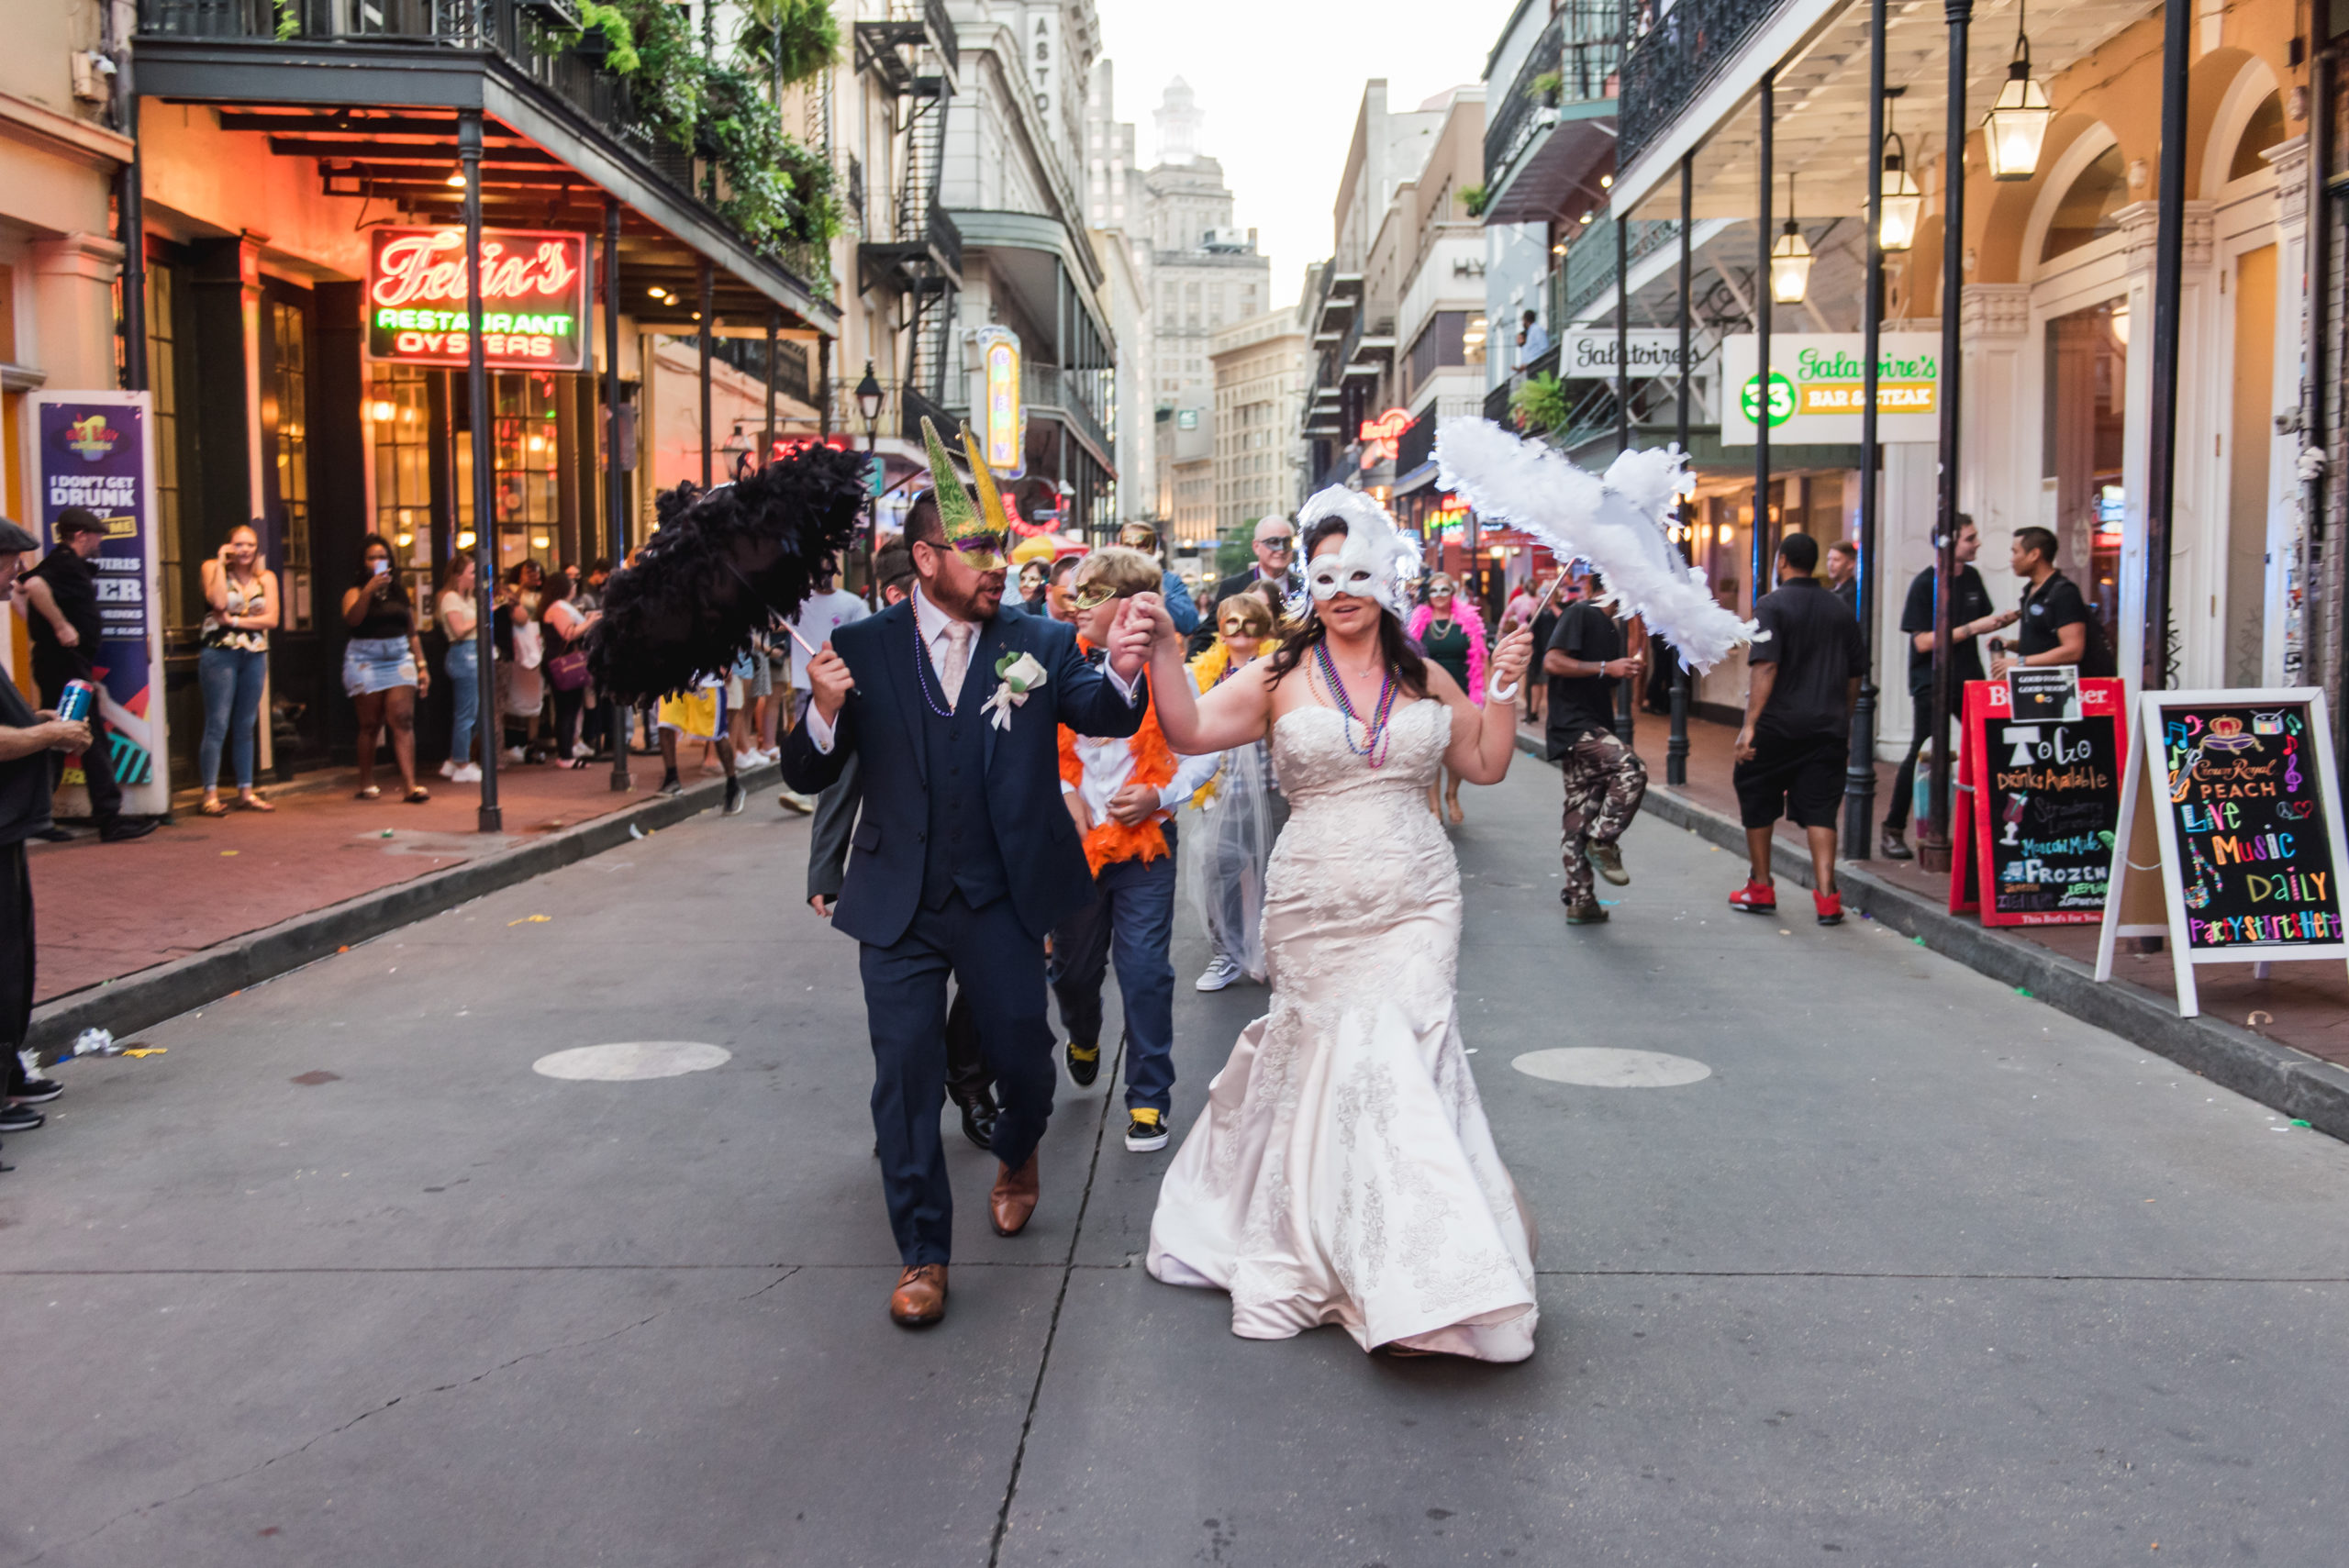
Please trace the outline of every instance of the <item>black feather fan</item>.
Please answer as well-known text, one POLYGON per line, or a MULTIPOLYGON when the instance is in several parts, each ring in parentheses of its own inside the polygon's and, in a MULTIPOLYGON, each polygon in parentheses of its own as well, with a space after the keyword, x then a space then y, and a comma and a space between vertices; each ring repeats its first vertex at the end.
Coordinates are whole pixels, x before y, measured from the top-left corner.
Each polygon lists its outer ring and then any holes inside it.
POLYGON ((602 617, 586 646, 592 673, 598 687, 629 700, 689 690, 701 677, 725 673, 773 616, 793 617, 812 591, 816 572, 827 557, 846 550, 857 537, 867 469, 863 455, 813 444, 738 483, 702 493, 688 483, 659 496, 660 528, 632 567, 613 573, 605 591, 602 617))

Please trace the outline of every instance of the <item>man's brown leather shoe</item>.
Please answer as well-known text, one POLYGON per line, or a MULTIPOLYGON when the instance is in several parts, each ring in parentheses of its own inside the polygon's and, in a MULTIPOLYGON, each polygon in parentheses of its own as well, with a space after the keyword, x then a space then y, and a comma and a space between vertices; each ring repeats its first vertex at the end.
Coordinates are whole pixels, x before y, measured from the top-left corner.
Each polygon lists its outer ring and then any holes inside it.
POLYGON ((1038 1203, 1040 1187, 1037 1153, 1033 1151, 1017 1173, 1006 1165, 999 1165, 999 1174, 988 1198, 991 1218, 997 1234, 1008 1237, 1019 1234, 1025 1228, 1038 1203))
POLYGON ((890 1300, 890 1315, 896 1323, 907 1327, 925 1327, 943 1319, 947 1289, 947 1267, 943 1263, 905 1267, 890 1300))

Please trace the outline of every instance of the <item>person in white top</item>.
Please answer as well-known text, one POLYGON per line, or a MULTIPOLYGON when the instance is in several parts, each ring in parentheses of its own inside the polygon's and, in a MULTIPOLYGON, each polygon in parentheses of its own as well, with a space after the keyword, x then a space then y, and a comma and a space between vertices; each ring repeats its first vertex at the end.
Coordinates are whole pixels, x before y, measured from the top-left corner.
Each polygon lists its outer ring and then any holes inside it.
POLYGON ((816 591, 802 604, 798 615, 788 623, 799 635, 791 641, 792 719, 795 727, 803 720, 809 700, 808 648, 822 648, 841 627, 866 618, 872 612, 862 597, 837 587, 838 558, 828 558, 816 578, 816 591))
MULTIPOLYGON (((1174 973, 1171 942, 1177 873, 1173 813, 1217 772, 1220 754, 1178 757, 1168 749, 1153 714, 1131 738, 1090 739, 1063 728, 1061 738, 1062 795, 1083 842, 1095 884, 1095 898, 1054 926, 1049 973, 1067 1036, 1066 1064, 1072 1082, 1081 1088, 1093 1083, 1099 1067, 1103 984, 1108 962, 1114 957, 1124 1009, 1128 1150, 1139 1152, 1164 1148, 1170 1135, 1174 973)), ((1087 649, 1106 648, 1125 600, 1158 591, 1162 578, 1155 559, 1132 549, 1109 546, 1088 556, 1076 573, 1073 595, 1080 637, 1087 649)))
POLYGON ((436 603, 437 624, 448 641, 443 670, 450 683, 453 705, 450 753, 441 765, 441 774, 454 782, 480 782, 481 769, 472 759, 479 709, 480 687, 476 629, 478 625, 477 576, 474 556, 467 554, 457 557, 445 575, 436 603))

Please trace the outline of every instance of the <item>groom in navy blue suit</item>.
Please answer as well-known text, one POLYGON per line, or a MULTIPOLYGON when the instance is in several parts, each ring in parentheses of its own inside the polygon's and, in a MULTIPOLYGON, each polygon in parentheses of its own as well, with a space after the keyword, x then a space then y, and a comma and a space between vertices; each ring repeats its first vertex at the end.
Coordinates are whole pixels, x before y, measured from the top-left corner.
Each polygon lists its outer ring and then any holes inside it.
POLYGON ((904 1269, 890 1302, 893 1318, 912 1327, 943 1317, 952 1205, 939 1123, 945 1075, 946 979, 951 973, 970 1002, 1001 1103, 992 1147, 1002 1164, 988 1204, 998 1234, 1024 1229, 1039 1195, 1036 1151, 1052 1107, 1053 1041, 1046 1018, 1044 934, 1093 897, 1092 879, 1070 815, 1061 805, 1057 727, 1097 737, 1130 737, 1142 722, 1150 620, 1128 616, 1111 635, 1108 673, 1086 663, 1069 627, 1004 605, 1004 537, 967 519, 967 500, 951 541, 934 497, 923 497, 907 516, 907 535, 919 583, 913 598, 840 630, 810 662, 808 718, 783 744, 782 773, 793 789, 812 795, 833 783, 851 754, 859 758, 863 806, 832 925, 858 940, 876 1077, 872 1102, 887 1204, 904 1269))

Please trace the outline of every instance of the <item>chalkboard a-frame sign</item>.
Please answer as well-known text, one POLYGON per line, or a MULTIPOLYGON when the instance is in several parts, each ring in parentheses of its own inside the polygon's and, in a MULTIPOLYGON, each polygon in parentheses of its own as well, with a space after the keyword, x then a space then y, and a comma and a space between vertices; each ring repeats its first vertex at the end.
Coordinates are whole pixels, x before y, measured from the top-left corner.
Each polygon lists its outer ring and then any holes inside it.
POLYGON ((2139 744, 2132 749, 2096 972, 2098 981, 2109 980, 2119 936, 2165 934, 2173 957, 2181 1017, 2199 1014, 2194 965, 2286 961, 2349 960, 2343 895, 2349 862, 2325 698, 2320 688, 2143 693, 2139 698, 2139 744), (2160 872, 2159 900, 2153 898, 2155 866, 2160 872))

